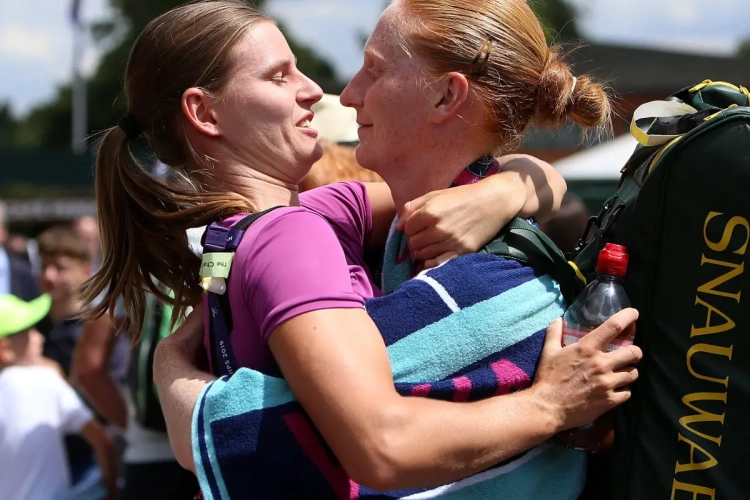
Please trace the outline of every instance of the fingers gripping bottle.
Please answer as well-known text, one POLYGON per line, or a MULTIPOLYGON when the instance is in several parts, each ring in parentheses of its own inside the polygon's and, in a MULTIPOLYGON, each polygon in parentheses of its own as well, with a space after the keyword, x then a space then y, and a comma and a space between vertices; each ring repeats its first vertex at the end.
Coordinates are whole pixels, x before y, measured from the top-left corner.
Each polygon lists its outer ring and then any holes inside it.
MULTIPOLYGON (((631 306, 624 288, 624 283, 628 262, 628 255, 624 246, 608 243, 601 251, 598 257, 595 280, 590 283, 566 311, 563 317, 563 346, 576 343, 587 334, 601 325, 616 313, 631 306)), ((551 439, 554 444, 592 452, 600 452, 610 447, 614 438, 611 414, 605 414, 594 422, 583 427, 562 432, 551 439)), ((618 336, 607 347, 608 352, 633 344, 633 336, 618 336)))

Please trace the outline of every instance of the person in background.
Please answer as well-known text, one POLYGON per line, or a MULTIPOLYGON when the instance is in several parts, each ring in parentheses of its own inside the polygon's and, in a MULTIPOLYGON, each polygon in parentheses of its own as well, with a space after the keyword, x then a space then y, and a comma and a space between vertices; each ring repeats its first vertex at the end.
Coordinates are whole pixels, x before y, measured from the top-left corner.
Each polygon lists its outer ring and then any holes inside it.
POLYGON ((181 467, 175 458, 170 446, 160 402, 153 379, 153 363, 155 350, 159 343, 171 333, 171 307, 162 303, 153 294, 147 294, 146 315, 138 344, 133 347, 127 388, 128 416, 128 427, 125 435, 127 443, 125 459, 126 464, 123 500, 192 500, 199 487, 195 475, 181 467))
MULTIPOLYGON (((47 337, 44 352, 45 356, 59 363, 67 377, 72 376, 72 363, 75 349, 82 335, 84 325, 79 317, 85 310, 85 305, 79 294, 79 289, 91 274, 93 264, 88 243, 82 239, 76 231, 66 226, 54 226, 41 233, 37 238, 41 263, 41 271, 38 281, 40 289, 52 297, 50 316, 53 326, 47 337)), ((113 352, 107 368, 115 379, 122 385, 126 380, 128 356, 128 346, 126 340, 113 346, 113 352)))
POLYGON ((29 238, 23 234, 13 233, 8 236, 5 246, 5 248, 11 257, 19 259, 25 264, 28 265, 33 276, 38 276, 40 269, 40 263, 36 241, 34 238, 29 238))
POLYGON ((45 344, 44 355, 60 364, 65 374, 69 377, 73 352, 81 334, 82 323, 77 317, 84 311, 84 305, 76 290, 86 281, 91 272, 91 257, 87 245, 71 228, 63 226, 54 226, 41 233, 38 238, 41 262, 41 272, 38 278, 39 289, 50 295, 52 299, 50 314, 53 326, 45 344))
MULTIPOLYGON (((0 201, 0 294, 12 294, 24 300, 31 300, 39 296, 40 292, 37 286, 36 281, 29 264, 23 260, 10 254, 5 247, 8 238, 7 215, 7 206, 4 202, 0 201)), ((40 328, 41 333, 46 333, 47 329, 46 325, 40 328)))
POLYGON ((91 216, 84 216, 77 219, 73 222, 73 229, 86 244, 90 253, 92 265, 92 275, 99 268, 101 261, 101 248, 100 244, 98 222, 96 218, 91 216))
MULTIPOLYGON (((120 333, 124 312, 120 303, 113 312, 113 318, 106 314, 86 323, 73 359, 73 376, 89 402, 98 412, 123 431, 125 450, 123 457, 124 467, 124 486, 121 500, 192 500, 198 488, 197 478, 177 463, 170 445, 158 397, 153 389, 152 366, 154 352, 158 343, 169 331, 170 308, 161 303, 149 294, 146 298, 146 314, 139 344, 135 346, 129 359, 127 385, 115 380, 107 368, 118 343, 129 342, 130 335, 120 333)), ((203 229, 188 230, 188 241, 194 252, 201 253, 200 239, 203 229)))
MULTIPOLYGON (((66 379, 71 376, 71 368, 74 352, 81 337, 84 325, 79 316, 84 311, 85 306, 78 293, 78 288, 90 277, 92 266, 88 244, 69 226, 53 226, 40 234, 37 239, 41 264, 41 272, 38 278, 39 288, 51 297, 51 306, 49 316, 52 326, 46 337, 43 352, 44 358, 58 363, 66 379)), ((77 435, 71 435, 64 438, 73 484, 77 484, 96 470, 94 451, 83 438, 77 435)), ((124 383, 126 376, 127 344, 121 344, 116 355, 112 356, 112 363, 106 368, 111 372, 113 377, 124 383)))
POLYGON ((356 161, 354 147, 321 139, 320 143, 323 150, 323 157, 315 163, 310 171, 299 184, 300 193, 314 188, 339 182, 351 181, 372 182, 382 182, 382 178, 373 172, 362 168, 356 161))
POLYGON ((13 233, 8 235, 5 247, 8 252, 13 255, 20 258, 30 264, 30 257, 28 251, 28 240, 26 236, 17 233, 13 233))
POLYGON ((111 438, 71 387, 54 371, 39 364, 45 339, 34 326, 49 313, 52 301, 48 294, 26 303, 13 295, 0 295, 0 400, 2 404, 0 415, 0 496, 5 500, 47 500, 67 497, 71 486, 63 442, 63 434, 79 434, 92 448, 102 475, 104 487, 97 498, 116 494, 116 461, 114 448, 111 438))
POLYGON ((540 224, 541 228, 560 249, 565 253, 573 251, 579 240, 582 236, 588 221, 589 215, 588 209, 584 203, 578 196, 568 193, 563 199, 561 204, 560 211, 547 222, 540 224))

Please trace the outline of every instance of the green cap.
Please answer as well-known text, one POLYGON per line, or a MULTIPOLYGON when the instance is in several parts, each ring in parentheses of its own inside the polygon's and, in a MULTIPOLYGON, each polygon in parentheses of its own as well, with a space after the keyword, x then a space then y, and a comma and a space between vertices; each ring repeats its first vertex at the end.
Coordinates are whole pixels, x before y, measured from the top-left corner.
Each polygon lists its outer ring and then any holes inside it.
POLYGON ((13 295, 8 294, 6 295, 0 295, 0 339, 26 330, 34 326, 44 318, 49 312, 51 305, 51 298, 47 293, 29 302, 25 302, 13 295))

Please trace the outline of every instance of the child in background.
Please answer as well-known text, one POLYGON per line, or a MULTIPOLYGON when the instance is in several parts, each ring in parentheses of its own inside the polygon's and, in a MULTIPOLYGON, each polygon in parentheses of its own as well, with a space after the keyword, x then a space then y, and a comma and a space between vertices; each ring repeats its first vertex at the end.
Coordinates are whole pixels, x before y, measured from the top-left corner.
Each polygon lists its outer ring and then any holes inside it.
MULTIPOLYGON (((73 228, 65 226, 56 226, 48 229, 40 234, 37 238, 41 263, 41 272, 38 278, 39 289, 52 297, 50 316, 53 326, 46 339, 44 347, 44 355, 60 364, 67 377, 71 376, 71 365, 74 352, 82 333, 83 323, 78 316, 84 312, 85 306, 79 295, 78 290, 90 276, 92 268, 92 258, 88 244, 73 228)), ((122 386, 126 383, 128 359, 128 339, 120 338, 114 344, 109 366, 114 379, 122 386)))
MULTIPOLYGON (((83 333, 84 324, 78 316, 84 312, 85 306, 79 295, 78 290, 90 276, 92 268, 92 262, 89 244, 71 227, 67 226, 53 226, 40 234, 37 238, 41 269, 38 279, 39 290, 51 296, 51 305, 49 317, 52 327, 46 337, 43 352, 44 356, 59 364, 67 379, 75 386, 78 382, 71 375, 71 365, 75 350, 83 333)), ((97 473, 94 451, 80 435, 68 435, 64 439, 72 485, 78 486, 85 482, 85 478, 97 473)), ((110 391, 117 391, 126 383, 128 352, 128 340, 119 335, 113 343, 113 347, 108 366, 114 381, 119 383, 119 387, 111 386, 110 391)), ((84 399, 89 396, 85 393, 80 393, 84 399)), ((95 410, 99 409, 95 406, 91 406, 95 410)))
POLYGON ((65 498, 71 485, 62 437, 67 433, 79 433, 93 447, 104 483, 111 496, 116 494, 116 465, 115 450, 111 439, 86 406, 72 389, 54 370, 41 365, 44 339, 34 326, 50 311, 51 299, 46 294, 30 302, 24 302, 12 295, 0 295, 0 465, 0 490, 3 500, 55 500, 65 498))

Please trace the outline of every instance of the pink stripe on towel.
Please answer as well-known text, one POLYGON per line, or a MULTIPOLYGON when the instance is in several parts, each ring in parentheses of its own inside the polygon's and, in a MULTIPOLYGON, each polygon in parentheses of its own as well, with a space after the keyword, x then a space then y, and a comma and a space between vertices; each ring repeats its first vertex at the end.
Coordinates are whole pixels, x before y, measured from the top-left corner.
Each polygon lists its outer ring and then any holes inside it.
POLYGON ((411 388, 411 396, 420 397, 426 397, 429 395, 431 388, 431 384, 425 384, 417 385, 411 388))
POLYGON ((467 402, 472 388, 472 383, 470 379, 465 376, 455 378, 452 380, 455 392, 454 391, 453 402, 467 402))
POLYGON ((527 373, 510 361, 503 359, 492 364, 491 366, 497 378, 497 386, 496 395, 502 395, 529 387, 531 382, 527 373))
POLYGON ((323 446, 317 435, 303 414, 299 413, 292 413, 284 416, 284 420, 305 454, 327 480, 340 500, 351 500, 359 498, 359 485, 350 480, 343 468, 333 462, 323 446))

